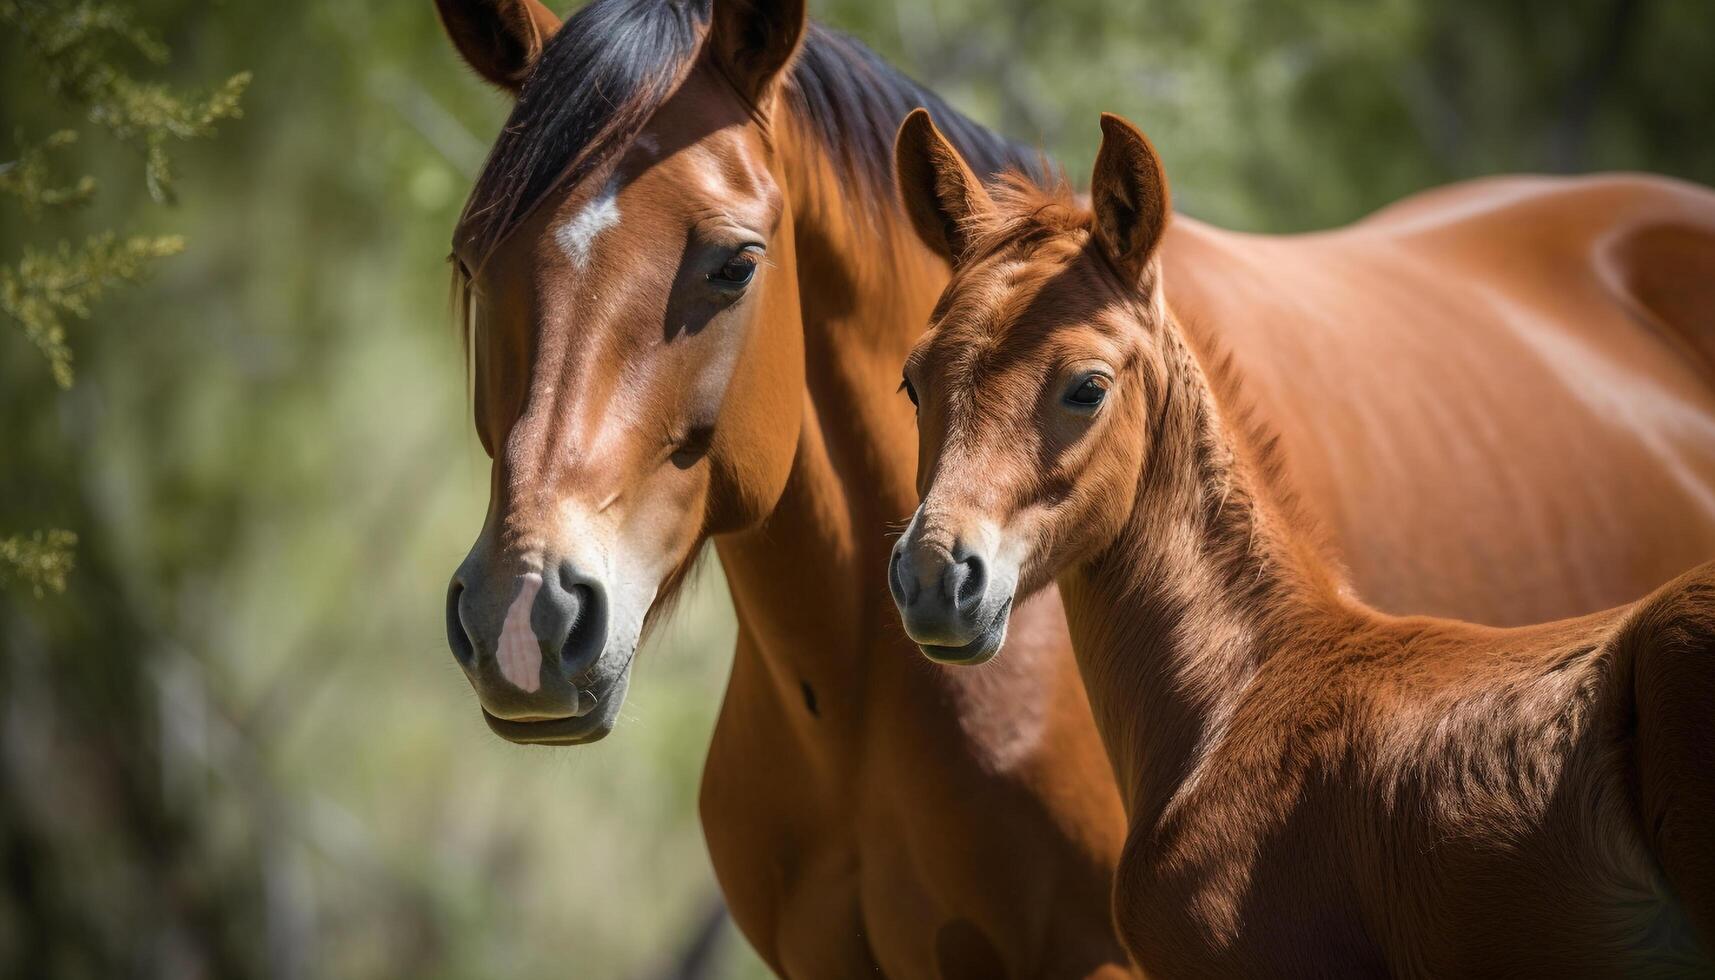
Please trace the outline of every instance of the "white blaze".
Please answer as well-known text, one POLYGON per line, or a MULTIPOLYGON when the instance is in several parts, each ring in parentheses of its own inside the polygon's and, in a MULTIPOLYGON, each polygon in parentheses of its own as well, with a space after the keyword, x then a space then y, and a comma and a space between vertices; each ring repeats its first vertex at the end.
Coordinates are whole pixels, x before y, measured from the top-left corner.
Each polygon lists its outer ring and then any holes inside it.
POLYGON ((536 692, 540 686, 541 655, 539 642, 530 624, 530 616, 534 600, 543 583, 541 575, 533 572, 523 575, 520 590, 509 608, 502 626, 498 647, 497 659, 503 677, 517 688, 526 692, 536 692))
POLYGON ((581 269, 589 264, 594 243, 599 234, 620 222, 620 212, 616 202, 620 182, 615 177, 589 202, 555 231, 555 240, 567 256, 581 269))

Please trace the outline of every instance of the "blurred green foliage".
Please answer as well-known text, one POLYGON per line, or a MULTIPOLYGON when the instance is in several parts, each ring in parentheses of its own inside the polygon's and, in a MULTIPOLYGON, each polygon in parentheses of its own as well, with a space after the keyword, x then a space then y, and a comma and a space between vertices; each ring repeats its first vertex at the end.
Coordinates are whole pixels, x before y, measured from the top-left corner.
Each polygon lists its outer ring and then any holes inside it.
MULTIPOLYGON (((447 313, 445 255, 460 200, 508 106, 456 61, 426 0, 87 4, 39 4, 100 37, 106 70, 70 60, 66 84, 48 84, 40 46, 11 22, 0 34, 0 133, 5 189, 33 204, 0 222, 0 257, 37 251, 41 268, 114 228, 152 240, 183 234, 186 249, 144 286, 110 293, 85 321, 72 307, 57 321, 78 358, 78 384, 62 389, 24 331, 0 328, 0 529, 65 528, 78 534, 76 571, 38 560, 53 540, 9 539, 39 570, 0 595, 0 976, 646 977, 660 975, 707 916, 713 885, 694 815, 697 775, 729 661, 734 625, 715 573, 643 655, 625 720, 607 742, 578 750, 518 749, 490 736, 441 636, 445 581, 482 523, 488 462, 474 439, 457 340, 447 313), (151 113, 178 137, 230 110, 245 71, 244 122, 174 148, 171 168, 150 166, 156 145, 136 127, 151 113), (112 113, 79 113, 85 99, 134 84, 112 113), (160 112, 159 94, 190 91, 185 111, 160 112)), ((1448 1, 1220 0, 1189 4, 1070 0, 824 0, 815 8, 981 118, 1050 148, 1080 180, 1095 154, 1098 111, 1119 111, 1142 124, 1164 154, 1181 208, 1235 228, 1290 232, 1343 221, 1426 185, 1501 170, 1651 169, 1714 183, 1715 8, 1705 0, 1448 1)), ((726 942, 716 975, 760 975, 742 943, 726 942)))
MULTIPOLYGON (((0 20, 35 66, 33 76, 65 102, 144 154, 144 179, 157 201, 169 196, 169 141, 212 135, 215 122, 239 115, 238 102, 249 76, 237 74, 206 100, 188 100, 164 84, 139 82, 118 65, 114 45, 123 42, 158 66, 167 60, 165 47, 133 23, 129 9, 104 3, 59 4, 35 0, 0 0, 0 20)), ((0 310, 45 357, 58 387, 69 388, 73 382, 72 353, 65 340, 64 315, 88 319, 92 306, 111 286, 142 280, 151 261, 181 252, 184 241, 177 236, 119 236, 102 230, 77 247, 64 239, 47 252, 26 244, 16 267, 0 267, 0 310)), ((27 220, 38 220, 44 211, 90 204, 98 184, 90 174, 69 178, 55 168, 53 153, 76 143, 76 130, 55 130, 31 144, 20 134, 14 160, 0 163, 0 196, 9 197, 27 220)), ((27 583, 39 598, 44 589, 60 592, 74 563, 75 533, 62 528, 0 538, 0 587, 12 582, 27 583)))
POLYGON ((75 533, 62 529, 35 532, 29 536, 15 535, 0 540, 0 589, 22 584, 30 587, 39 600, 45 591, 60 592, 64 590, 67 576, 75 565, 73 554, 77 539, 75 533))

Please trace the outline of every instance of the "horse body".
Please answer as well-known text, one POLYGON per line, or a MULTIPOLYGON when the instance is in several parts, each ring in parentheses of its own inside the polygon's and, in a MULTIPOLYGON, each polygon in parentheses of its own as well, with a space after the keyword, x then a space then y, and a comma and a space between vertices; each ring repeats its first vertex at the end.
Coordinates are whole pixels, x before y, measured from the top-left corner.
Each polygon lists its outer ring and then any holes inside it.
POLYGON ((925 239, 955 260, 955 277, 905 368, 920 413, 924 498, 896 552, 890 580, 907 629, 933 660, 968 664, 1001 655, 1014 602, 1057 580, 1090 700, 1125 800, 1130 829, 1115 879, 1115 914, 1128 949, 1144 970, 1169 976, 1466 975, 1470 974, 1705 975, 1715 967, 1715 846, 1707 816, 1715 800, 1715 562, 1696 569, 1632 606, 1547 625, 1503 629, 1424 617, 1394 618, 1359 602, 1316 526, 1313 500, 1286 484, 1303 471, 1271 436, 1272 416, 1248 410, 1250 376, 1177 319, 1163 286, 1166 179, 1141 133, 1108 116, 1089 210, 1018 180, 991 198, 922 116, 913 116, 899 136, 901 182, 925 239))
POLYGON ((1715 194, 1660 177, 1607 176, 1587 178, 1505 178, 1428 191, 1339 231, 1278 237, 1232 234, 1179 216, 1160 246, 1167 300, 1189 329, 1231 354, 1259 415, 1280 438, 1291 485, 1327 533, 1361 593, 1379 608, 1507 625, 1541 622, 1625 603, 1715 553, 1715 362, 1696 348, 1715 342, 1715 194), (1651 278, 1677 282, 1677 306, 1652 300, 1651 278))
MULTIPOLYGON (((896 626, 882 590, 890 524, 912 506, 910 410, 897 395, 897 364, 944 283, 947 269, 900 223, 887 168, 892 128, 908 108, 933 99, 849 41, 807 25, 801 2, 642 3, 597 0, 551 33, 541 12, 492 20, 520 3, 445 3, 480 21, 458 44, 478 67, 494 36, 519 35, 504 51, 538 51, 536 68, 491 67, 490 80, 524 79, 517 106, 474 193, 454 242, 472 300, 478 431, 496 463, 489 521, 452 587, 449 637, 497 733, 515 740, 578 744, 605 735, 618 711, 644 606, 657 612, 708 540, 720 556, 739 622, 737 651, 704 770, 699 803, 712 864, 736 923, 773 971, 788 977, 1120 977, 1132 972, 1113 929, 1108 890, 1125 829, 1120 802, 1072 660, 1062 612, 1051 594, 1022 610, 1017 669, 977 675, 925 666, 896 626), (517 636, 534 629, 543 649, 521 669, 540 688, 516 692, 517 659, 494 671, 490 643, 502 610, 517 636)), ((970 145, 1012 164, 1032 159, 964 121, 970 145)))

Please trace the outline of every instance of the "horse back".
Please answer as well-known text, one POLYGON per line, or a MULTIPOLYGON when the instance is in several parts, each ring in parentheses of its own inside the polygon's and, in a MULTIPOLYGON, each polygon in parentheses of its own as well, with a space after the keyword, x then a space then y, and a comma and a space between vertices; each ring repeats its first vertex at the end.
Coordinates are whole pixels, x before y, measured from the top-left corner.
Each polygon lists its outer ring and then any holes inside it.
POLYGON ((1257 417, 1280 436, 1286 481, 1325 530, 1360 593, 1378 608, 1507 626, 1558 620, 1630 602, 1715 552, 1715 211, 1715 193, 1670 179, 1617 175, 1585 178, 1506 178, 1462 184, 1417 195, 1344 229, 1293 236, 1240 235, 1177 217, 1162 250, 1168 299, 1189 330, 1230 352, 1257 417))
POLYGON ((1353 227, 1356 232, 1409 241, 1417 237, 1460 252, 1474 239, 1488 239, 1536 252, 1561 269, 1556 273, 1597 283, 1626 314, 1690 360, 1715 384, 1715 191, 1682 181, 1650 174, 1620 173, 1578 177, 1507 176, 1473 181, 1419 194, 1376 212, 1353 227))

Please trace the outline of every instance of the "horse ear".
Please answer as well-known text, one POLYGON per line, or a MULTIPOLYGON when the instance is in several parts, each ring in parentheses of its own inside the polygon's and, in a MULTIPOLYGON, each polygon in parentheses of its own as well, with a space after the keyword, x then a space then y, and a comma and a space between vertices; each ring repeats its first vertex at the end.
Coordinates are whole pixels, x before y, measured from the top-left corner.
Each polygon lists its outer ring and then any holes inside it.
POLYGON ((491 83, 516 95, 547 43, 560 26, 560 18, 537 0, 435 0, 446 33, 469 66, 491 83))
POLYGON ((1126 276, 1140 280, 1165 230, 1170 208, 1168 188, 1162 162, 1145 136, 1131 123, 1116 115, 1104 113, 1101 118, 1103 139, 1094 168, 1091 191, 1095 222, 1095 236, 1114 267, 1126 276))
POLYGON ((902 123, 895 146, 896 178, 901 199, 917 233, 928 247, 956 266, 966 255, 969 244, 969 229, 974 220, 993 211, 993 203, 986 190, 956 150, 936 128, 927 109, 917 107, 902 123))
POLYGON ((763 103, 772 90, 773 83, 793 58, 807 31, 808 19, 806 0, 714 0, 709 44, 714 55, 735 85, 755 104, 763 103))

